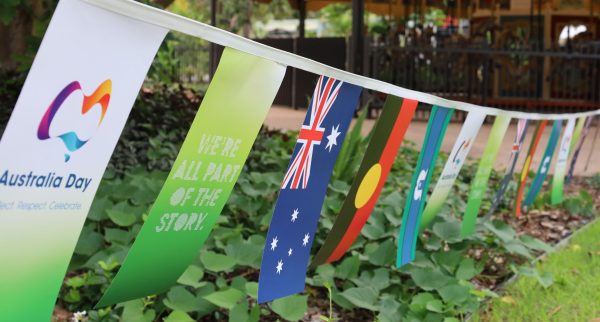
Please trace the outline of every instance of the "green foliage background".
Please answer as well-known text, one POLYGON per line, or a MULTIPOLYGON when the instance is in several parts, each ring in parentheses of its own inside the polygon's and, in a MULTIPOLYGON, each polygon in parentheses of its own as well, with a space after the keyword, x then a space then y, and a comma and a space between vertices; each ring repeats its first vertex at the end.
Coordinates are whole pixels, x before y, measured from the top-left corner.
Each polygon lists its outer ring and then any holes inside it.
MULTIPOLYGON (((420 150, 412 144, 404 142, 375 210, 350 252, 338 263, 323 265, 308 274, 306 292, 275 301, 267 305, 256 305, 257 279, 263 244, 280 183, 296 140, 297 132, 261 131, 243 171, 214 231, 194 262, 168 292, 98 310, 92 308, 123 261, 161 187, 202 98, 198 93, 180 86, 170 87, 158 84, 143 90, 139 96, 94 202, 78 243, 57 304, 72 312, 87 310, 90 321, 192 321, 196 320, 269 321, 278 319, 298 320, 310 315, 347 320, 412 321, 454 321, 478 310, 483 300, 497 295, 483 287, 486 280, 504 280, 512 273, 509 264, 515 264, 515 269, 549 247, 540 241, 525 235, 520 236, 508 225, 499 221, 482 220, 475 235, 467 239, 459 238, 460 217, 464 210, 469 184, 476 170, 476 163, 465 165, 442 213, 420 238, 416 261, 400 270, 394 267, 395 252, 405 195, 420 150), (506 264, 490 272, 488 268, 499 257, 506 258, 506 264)), ((345 142, 325 202, 315 244, 320 245, 331 227, 356 172, 369 139, 360 135, 363 113, 345 142)), ((11 72, 3 75, 5 80, 0 87, 0 133, 5 125, 24 78, 22 73, 11 72)), ((590 196, 568 197, 564 205, 569 212, 591 215, 595 213, 590 196)), ((552 277, 538 274, 541 285, 552 285, 552 277)), ((447 156, 442 155, 436 166, 438 176, 447 156)), ((493 172, 491 186, 498 184, 501 174, 493 172)), ((536 204, 538 208, 549 207, 543 196, 536 204)), ((514 195, 514 184, 506 195, 514 195)), ((484 202, 482 212, 491 206, 484 202)), ((536 275, 537 271, 529 269, 528 273, 536 275)), ((505 203, 513 203, 509 196, 505 203)), ((594 177, 589 183, 597 184, 594 177)))

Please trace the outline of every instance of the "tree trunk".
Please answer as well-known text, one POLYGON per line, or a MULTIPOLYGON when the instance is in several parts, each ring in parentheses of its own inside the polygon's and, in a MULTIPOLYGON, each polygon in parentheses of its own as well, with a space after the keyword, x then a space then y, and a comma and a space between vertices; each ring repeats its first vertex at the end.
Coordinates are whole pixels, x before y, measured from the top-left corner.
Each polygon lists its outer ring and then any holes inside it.
POLYGON ((24 54, 27 48, 27 39, 31 34, 33 21, 32 17, 27 14, 22 10, 18 10, 10 24, 6 25, 0 24, 0 42, 3 46, 0 46, 0 66, 4 68, 11 69, 15 68, 16 64, 14 60, 16 54, 24 54))
POLYGON ((12 69, 16 68, 15 55, 24 54, 27 50, 27 42, 29 38, 33 33, 33 23, 35 19, 43 14, 44 9, 43 0, 30 0, 17 8, 14 16, 12 20, 8 25, 0 24, 0 68, 12 69))

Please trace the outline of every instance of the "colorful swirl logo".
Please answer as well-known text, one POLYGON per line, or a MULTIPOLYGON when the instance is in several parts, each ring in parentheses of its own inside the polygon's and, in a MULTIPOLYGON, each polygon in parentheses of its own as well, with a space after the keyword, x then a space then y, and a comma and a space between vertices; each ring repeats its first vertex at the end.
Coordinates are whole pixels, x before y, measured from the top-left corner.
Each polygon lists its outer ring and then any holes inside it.
POLYGON ((454 156, 452 161, 455 165, 459 165, 464 157, 465 152, 469 146, 471 142, 471 138, 464 140, 459 147, 454 156))
MULTIPOLYGON (((81 85, 77 80, 67 85, 56 97, 49 106, 39 124, 37 133, 38 139, 43 141, 52 138, 50 135, 50 127, 55 116, 58 111, 62 106, 66 99, 72 94, 78 91, 83 92, 81 85)), ((105 81, 89 96, 84 94, 81 115, 88 113, 96 104, 100 104, 101 108, 101 115, 98 124, 98 128, 102 123, 108 109, 112 88, 112 81, 109 79, 105 81)), ((89 140, 81 140, 75 132, 70 131, 56 136, 61 139, 65 145, 68 151, 65 155, 65 162, 70 161, 70 154, 76 151, 85 145, 89 140)))

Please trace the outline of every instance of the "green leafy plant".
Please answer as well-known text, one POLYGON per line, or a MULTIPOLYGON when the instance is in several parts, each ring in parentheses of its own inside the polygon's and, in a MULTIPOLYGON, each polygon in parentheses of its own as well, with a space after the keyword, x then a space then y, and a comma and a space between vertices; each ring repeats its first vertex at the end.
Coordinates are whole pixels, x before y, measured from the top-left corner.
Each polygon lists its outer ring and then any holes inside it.
MULTIPOLYGON (((195 321, 199 320, 224 321, 300 320, 308 318, 307 312, 328 312, 320 315, 322 321, 349 320, 375 320, 383 322, 405 320, 456 321, 478 310, 482 302, 497 295, 488 288, 516 273, 538 277, 541 282, 550 285, 549 276, 527 267, 528 263, 540 253, 549 250, 549 246, 537 239, 518 233, 512 226, 497 220, 481 219, 474 235, 466 239, 460 237, 460 217, 464 211, 470 183, 477 169, 477 163, 465 165, 442 211, 420 236, 415 261, 399 269, 394 266, 398 234, 402 219, 400 210, 419 154, 413 143, 404 142, 374 210, 354 245, 341 261, 320 266, 308 273, 306 293, 281 299, 266 305, 258 305, 256 280, 266 233, 283 174, 296 141, 297 133, 262 130, 254 145, 234 190, 211 235, 196 258, 171 289, 164 293, 102 309, 92 309, 122 263, 163 183, 201 100, 201 95, 182 87, 156 86, 142 91, 97 194, 79 240, 60 294, 58 305, 70 312, 86 311, 88 321, 195 321)), ((365 115, 363 111, 348 136, 329 188, 316 237, 316 244, 322 243, 340 209, 368 142, 360 133, 365 115)), ((23 80, 22 74, 11 73, 0 89, 0 96, 7 107, 0 112, 0 126, 4 126, 23 80)), ((561 207, 573 213, 595 215, 592 194, 568 195, 561 207)), ((487 200, 500 180, 502 174, 493 171, 487 200)), ((441 154, 433 176, 438 176, 448 155, 441 154)), ((490 201, 484 201, 482 211, 489 209, 490 201)))

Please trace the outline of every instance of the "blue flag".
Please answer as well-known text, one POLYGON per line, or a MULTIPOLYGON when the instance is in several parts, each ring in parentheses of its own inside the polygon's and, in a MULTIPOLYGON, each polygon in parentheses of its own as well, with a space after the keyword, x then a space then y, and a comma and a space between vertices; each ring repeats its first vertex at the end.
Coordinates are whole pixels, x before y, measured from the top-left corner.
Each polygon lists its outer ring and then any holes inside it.
POLYGON ((413 175, 412 182, 406 201, 404 210, 402 214, 402 223, 397 254, 396 266, 400 267, 414 260, 416 245, 419 229, 421 216, 428 192, 428 187, 444 135, 454 109, 433 106, 424 141, 422 150, 419 157, 416 169, 413 175))
POLYGON ((342 82, 322 75, 319 79, 295 148, 278 197, 265 244, 259 278, 258 302, 262 303, 303 291, 311 247, 330 177, 347 130, 357 105, 361 91, 360 87, 342 82))
POLYGON ((537 173, 531 186, 527 196, 523 204, 523 210, 527 211, 527 209, 534 201, 542 187, 548 172, 557 143, 559 139, 560 134, 562 127, 562 120, 555 120, 552 129, 551 134, 537 173))

